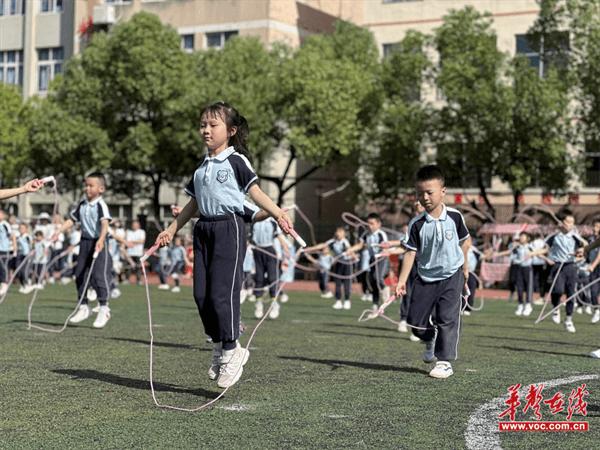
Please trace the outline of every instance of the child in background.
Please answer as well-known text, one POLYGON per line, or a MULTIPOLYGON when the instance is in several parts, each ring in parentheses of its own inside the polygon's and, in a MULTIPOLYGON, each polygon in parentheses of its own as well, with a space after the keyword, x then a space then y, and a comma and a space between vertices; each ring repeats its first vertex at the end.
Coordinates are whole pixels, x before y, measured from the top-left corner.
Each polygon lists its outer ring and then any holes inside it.
POLYGON ((255 267, 253 253, 248 241, 246 244, 246 251, 243 263, 243 282, 242 284, 243 288, 240 293, 240 302, 243 303, 247 299, 252 302, 255 301, 255 296, 253 295, 254 281, 255 267))
MULTIPOLYGON (((17 245, 16 268, 18 268, 29 255, 33 246, 33 242, 29 232, 29 226, 25 223, 21 223, 19 226, 19 236, 17 239, 17 245)), ((34 288, 30 281, 31 259, 22 266, 18 274, 18 279, 21 286, 18 291, 23 294, 29 294, 34 288)))
POLYGON ((158 249, 158 256, 157 260, 155 264, 154 271, 158 274, 160 283, 158 287, 159 290, 169 290, 170 288, 167 282, 167 278, 169 271, 171 267, 170 256, 170 251, 169 247, 165 246, 158 249))
POLYGON ((329 284, 329 273, 333 264, 333 256, 329 247, 327 246, 321 249, 317 260, 308 252, 312 251, 312 248, 303 249, 303 253, 308 260, 319 269, 318 274, 318 284, 321 294, 321 298, 332 298, 333 294, 329 289, 328 282, 329 284))
POLYGON ((180 293, 180 277, 184 272, 185 266, 193 266, 192 262, 188 260, 181 236, 180 237, 175 237, 173 246, 170 251, 171 269, 171 275, 176 285, 171 290, 172 293, 180 293))
MULTIPOLYGON (((290 283, 294 281, 295 277, 296 248, 293 242, 294 241, 284 235, 283 237, 286 242, 288 251, 286 256, 278 240, 275 241, 275 249, 281 262, 280 273, 280 282, 285 283, 290 283)), ((279 297, 279 301, 282 303, 287 303, 289 299, 288 294, 284 291, 284 287, 281 287, 279 297)))
POLYGON ((44 270, 49 260, 49 254, 50 250, 42 230, 39 230, 34 233, 34 243, 33 248, 34 252, 33 261, 34 285, 34 289, 43 289, 45 281, 43 278, 44 270))

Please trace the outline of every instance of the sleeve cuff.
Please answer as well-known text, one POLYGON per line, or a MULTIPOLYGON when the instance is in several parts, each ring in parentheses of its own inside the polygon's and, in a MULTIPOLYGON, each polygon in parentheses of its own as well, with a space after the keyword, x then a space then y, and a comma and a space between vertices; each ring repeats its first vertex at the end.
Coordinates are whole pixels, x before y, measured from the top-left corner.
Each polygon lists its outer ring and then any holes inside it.
POLYGON ((196 198, 194 193, 192 192, 187 188, 185 188, 184 191, 186 194, 193 198, 196 198))
POLYGON ((256 176, 253 177, 244 188, 244 192, 246 192, 247 193, 249 189, 252 185, 258 181, 258 177, 256 176))

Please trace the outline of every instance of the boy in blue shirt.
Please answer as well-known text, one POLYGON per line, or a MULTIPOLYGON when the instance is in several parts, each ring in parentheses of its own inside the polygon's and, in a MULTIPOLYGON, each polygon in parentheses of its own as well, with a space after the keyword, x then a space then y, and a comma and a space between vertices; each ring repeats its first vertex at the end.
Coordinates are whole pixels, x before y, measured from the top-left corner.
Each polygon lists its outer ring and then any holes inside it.
POLYGON ((415 278, 408 315, 408 323, 413 327, 413 333, 425 342, 426 348, 422 360, 427 363, 438 362, 428 375, 435 378, 446 378, 454 374, 450 361, 456 360, 459 338, 461 305, 462 301, 461 294, 465 290, 468 277, 467 254, 471 241, 461 213, 454 209, 446 207, 443 202, 446 191, 443 173, 438 166, 430 165, 421 168, 417 173, 416 188, 418 200, 426 210, 409 222, 408 239, 401 244, 407 249, 396 289, 397 295, 406 295, 408 279, 413 265, 417 258, 417 277, 415 278), (430 326, 430 317, 434 326, 430 326))

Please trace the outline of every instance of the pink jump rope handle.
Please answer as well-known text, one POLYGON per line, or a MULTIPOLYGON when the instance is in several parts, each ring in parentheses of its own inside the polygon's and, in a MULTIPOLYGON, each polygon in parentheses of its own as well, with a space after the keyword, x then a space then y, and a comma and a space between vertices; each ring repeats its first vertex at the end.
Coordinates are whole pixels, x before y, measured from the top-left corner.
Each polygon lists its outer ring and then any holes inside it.
POLYGON ((39 181, 41 181, 45 184, 48 183, 55 182, 55 177, 53 176, 46 176, 39 181))
POLYGON ((142 263, 146 261, 149 257, 153 255, 159 247, 159 243, 155 243, 152 247, 148 249, 144 255, 140 258, 140 262, 142 263))
POLYGON ((290 235, 296 240, 299 245, 303 248, 307 247, 307 246, 306 242, 302 239, 294 229, 291 229, 290 231, 290 235))

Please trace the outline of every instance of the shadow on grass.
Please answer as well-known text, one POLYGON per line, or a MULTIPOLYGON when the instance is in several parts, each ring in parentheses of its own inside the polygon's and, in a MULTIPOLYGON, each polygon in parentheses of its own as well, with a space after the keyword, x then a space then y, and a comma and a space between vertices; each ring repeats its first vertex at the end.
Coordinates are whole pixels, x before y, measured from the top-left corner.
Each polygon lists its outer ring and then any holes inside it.
POLYGON ((463 325, 468 328, 473 327, 495 328, 508 329, 525 330, 529 330, 542 329, 537 327, 532 323, 527 326, 513 326, 507 325, 483 324, 467 322, 463 325))
MULTIPOLYGON (((36 321, 32 320, 31 324, 36 325, 45 325, 61 327, 64 325, 64 321, 59 323, 57 322, 36 321)), ((19 320, 13 320, 8 323, 17 323, 28 324, 28 320, 17 319, 19 320)), ((76 328, 77 326, 75 325, 70 325, 76 328)))
MULTIPOLYGON (((196 350, 200 351, 204 351, 206 352, 211 351, 210 349, 202 348, 193 345, 185 344, 180 344, 164 342, 160 342, 154 341, 153 345, 157 347, 175 348, 196 350)), ((150 345, 150 341, 148 340, 125 338, 108 337, 110 338, 101 338, 103 339, 119 341, 137 343, 146 345, 150 345)))
POLYGON ((298 356, 279 356, 280 359, 300 361, 308 362, 330 366, 333 371, 342 367, 353 367, 370 370, 391 371, 404 372, 409 373, 428 374, 428 372, 424 370, 411 367, 401 367, 383 364, 378 364, 355 361, 310 358, 298 356))
MULTIPOLYGON (((331 334, 336 335, 355 336, 373 338, 391 339, 398 340, 400 336, 396 335, 391 336, 381 335, 369 334, 349 332, 340 331, 326 330, 315 330, 315 333, 320 334, 331 334)), ((391 330, 386 330, 389 331, 391 330)))
POLYGON ((571 346, 581 347, 581 344, 562 342, 558 341, 540 340, 533 339, 512 337, 500 336, 478 335, 474 335, 474 337, 478 337, 485 338, 500 340, 510 340, 520 342, 528 342, 535 343, 556 345, 571 346))
POLYGON ((540 350, 535 349, 503 346, 479 345, 479 347, 497 349, 501 349, 515 352, 536 353, 551 355, 556 356, 567 356, 576 357, 589 358, 588 354, 576 353, 570 353, 550 351, 540 350))
MULTIPOLYGON (((90 379, 134 389, 146 390, 150 390, 150 385, 149 381, 123 377, 113 374, 100 372, 95 370, 87 369, 58 369, 51 371, 57 374, 69 376, 74 379, 90 379)), ((196 389, 188 389, 182 388, 172 385, 154 382, 154 390, 162 392, 171 392, 184 394, 188 394, 213 399, 217 397, 219 393, 206 390, 200 388, 196 389)))

